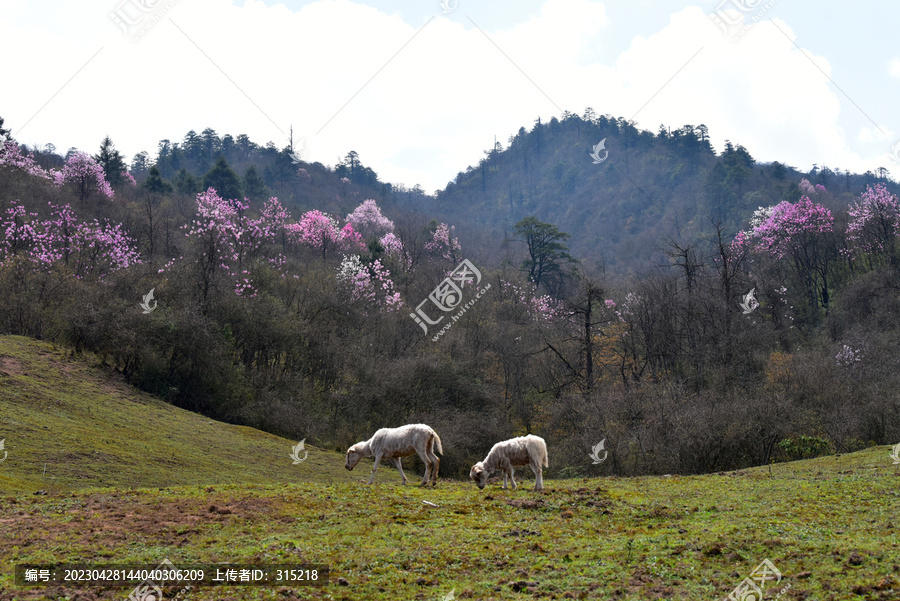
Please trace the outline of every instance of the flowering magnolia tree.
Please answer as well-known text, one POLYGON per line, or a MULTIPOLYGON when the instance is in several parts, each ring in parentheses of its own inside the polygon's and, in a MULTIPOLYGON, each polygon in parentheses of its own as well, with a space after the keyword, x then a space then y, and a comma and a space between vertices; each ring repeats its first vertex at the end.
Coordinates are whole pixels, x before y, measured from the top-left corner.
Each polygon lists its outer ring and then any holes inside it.
MULTIPOLYGON (((4 142, 0 149, 0 168, 6 167, 23 171, 30 175, 51 181, 59 188, 69 185, 78 192, 81 200, 85 200, 95 191, 110 200, 114 200, 114 192, 101 165, 89 154, 82 152, 77 152, 70 156, 61 170, 46 170, 35 163, 33 154, 23 155, 18 145, 13 139, 4 142)), ((127 170, 122 173, 123 181, 135 186, 135 181, 132 175, 127 170)))
POLYGON ((811 254, 812 247, 819 236, 833 231, 833 216, 827 208, 813 202, 807 197, 803 197, 796 203, 782 202, 775 206, 768 218, 751 231, 751 236, 755 238, 760 249, 780 259, 789 255, 799 259, 811 254))
POLYGON ((286 229, 289 238, 300 244, 312 247, 320 250, 324 261, 329 251, 340 250, 352 252, 366 250, 366 245, 361 236, 349 222, 341 229, 335 219, 320 211, 314 210, 305 213, 297 223, 287 225, 286 229))
POLYGON ((825 237, 833 232, 833 215, 828 209, 805 196, 795 203, 784 201, 773 207, 755 212, 751 230, 746 233, 740 231, 732 243, 733 252, 749 250, 771 257, 777 261, 789 260, 806 290, 811 310, 817 311, 821 300, 822 306, 828 307, 829 297, 828 276, 835 254, 825 237))
MULTIPOLYGON (((279 271, 284 263, 283 254, 276 252, 267 257, 266 249, 275 243, 280 232, 287 222, 288 215, 276 197, 270 198, 263 207, 258 218, 254 219, 248 216, 249 200, 222 199, 212 187, 197 195, 197 215, 189 225, 184 226, 189 243, 195 250, 195 263, 199 273, 197 284, 201 305, 205 305, 211 291, 218 281, 226 281, 238 296, 256 296, 257 290, 253 283, 254 271, 265 263, 279 271)), ((158 272, 163 273, 170 270, 176 262, 172 261, 158 272)))
POLYGON ((549 295, 538 295, 536 286, 531 282, 521 285, 501 280, 500 293, 506 295, 517 305, 525 307, 529 314, 536 322, 549 323, 554 321, 566 313, 563 304, 549 295))
POLYGON ((852 204, 848 211, 850 219, 847 229, 847 241, 850 248, 841 251, 852 259, 865 255, 872 257, 883 256, 893 268, 898 266, 897 247, 897 238, 900 233, 900 204, 896 195, 891 194, 883 184, 876 184, 874 188, 869 186, 861 195, 860 199, 852 204))
POLYGON ((123 230, 122 225, 101 224, 97 220, 80 223, 69 205, 59 206, 51 205, 51 217, 43 220, 35 213, 29 213, 17 200, 0 219, 0 232, 4 238, 0 242, 0 267, 7 265, 18 257, 31 264, 36 269, 47 270, 55 266, 65 266, 77 279, 89 276, 101 278, 107 274, 141 262, 135 243, 123 230))
POLYGON ((391 256, 398 258, 402 258, 405 253, 401 240, 393 233, 387 233, 379 239, 379 241, 384 250, 385 254, 391 256))
POLYGON ((378 238, 394 231, 394 223, 383 215, 375 200, 368 199, 358 206, 352 213, 348 214, 346 219, 349 224, 367 240, 378 238))
POLYGON ((425 244, 425 250, 429 252, 440 256, 453 262, 457 262, 458 258, 457 252, 461 251, 461 246, 458 239, 454 235, 455 227, 444 223, 439 223, 432 233, 432 237, 430 241, 425 244))
POLYGON ((378 260, 373 261, 369 266, 364 265, 358 255, 345 256, 338 271, 338 278, 349 287, 351 296, 354 300, 361 301, 374 305, 386 311, 391 311, 401 308, 403 304, 399 293, 394 291, 394 286, 389 270, 378 260))
POLYGON ((110 200, 114 200, 114 193, 111 185, 106 179, 102 166, 91 156, 83 152, 75 152, 68 160, 62 169, 57 172, 52 172, 58 188, 70 183, 79 193, 82 201, 87 199, 95 190, 110 200))
POLYGON ((0 168, 6 167, 7 168, 21 170, 30 175, 53 181, 55 181, 52 171, 48 171, 42 168, 34 162, 33 154, 23 155, 20 151, 18 143, 11 139, 5 141, 0 148, 0 168))

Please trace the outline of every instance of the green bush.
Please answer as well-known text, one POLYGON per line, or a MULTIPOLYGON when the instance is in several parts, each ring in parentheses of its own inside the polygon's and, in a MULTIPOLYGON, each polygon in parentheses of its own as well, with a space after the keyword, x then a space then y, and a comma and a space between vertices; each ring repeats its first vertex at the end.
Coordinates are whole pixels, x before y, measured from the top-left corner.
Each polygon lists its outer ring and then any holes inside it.
POLYGON ((780 441, 777 445, 790 460, 795 460, 813 458, 830 453, 830 443, 822 438, 813 436, 801 436, 796 439, 787 438, 780 441))

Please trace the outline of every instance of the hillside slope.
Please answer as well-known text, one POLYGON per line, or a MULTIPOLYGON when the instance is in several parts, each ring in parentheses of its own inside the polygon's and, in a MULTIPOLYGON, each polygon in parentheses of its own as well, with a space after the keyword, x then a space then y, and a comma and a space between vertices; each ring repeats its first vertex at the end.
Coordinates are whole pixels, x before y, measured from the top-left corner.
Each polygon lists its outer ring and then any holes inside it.
MULTIPOLYGON (((820 201, 833 210, 845 206, 869 185, 882 181, 894 193, 898 186, 871 173, 853 174, 824 167, 803 173, 781 163, 761 164, 752 159, 751 150, 728 142, 720 154, 710 144, 706 126, 686 125, 676 130, 662 128, 657 134, 636 128, 632 122, 586 112, 585 119, 571 113, 547 123, 536 123, 529 132, 522 128, 505 149, 499 143, 476 164, 460 174, 433 198, 413 199, 405 206, 455 224, 464 248, 486 254, 497 253, 497 241, 512 236, 515 223, 532 215, 571 235, 568 243, 573 255, 589 267, 616 273, 641 272, 655 264, 669 264, 661 250, 667 238, 695 242, 713 234, 715 223, 720 223, 727 238, 737 233, 757 208, 800 199, 800 178, 825 186, 827 193, 820 201)), ((403 206, 405 197, 397 194, 395 201, 403 206)))
POLYGON ((22 337, 4 336, 0 338, 0 439, 5 439, 6 460, 0 463, 0 494, 95 487, 160 487, 191 484, 206 485, 221 483, 269 484, 311 481, 351 481, 358 473, 350 474, 343 468, 343 455, 306 446, 309 457, 295 466, 289 455, 295 442, 251 428, 227 424, 175 407, 126 385, 114 370, 90 366, 80 359, 71 359, 51 345, 22 337))

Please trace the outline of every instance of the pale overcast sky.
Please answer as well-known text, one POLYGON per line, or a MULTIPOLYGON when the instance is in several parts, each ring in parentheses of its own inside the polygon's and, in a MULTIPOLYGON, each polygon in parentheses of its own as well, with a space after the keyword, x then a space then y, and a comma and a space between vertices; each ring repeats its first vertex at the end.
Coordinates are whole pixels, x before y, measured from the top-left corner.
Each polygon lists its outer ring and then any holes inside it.
POLYGON ((351 149, 385 181, 437 190, 480 159, 496 138, 506 148, 510 134, 568 111, 583 115, 585 109, 634 120, 638 127, 656 132, 660 125, 706 124, 718 152, 727 138, 746 147, 758 161, 780 160, 805 171, 815 164, 859 172, 883 166, 900 176, 900 123, 900 49, 895 42, 900 3, 883 0, 864 3, 865 12, 838 1, 738 0, 685 2, 673 0, 404 0, 381 2, 354 0, 0 0, 0 34, 6 53, 0 81, 0 114, 18 142, 32 146, 53 143, 62 154, 71 146, 94 153, 107 134, 128 159, 143 149, 155 156, 159 139, 181 140, 188 130, 248 135, 254 142, 286 146, 291 125, 307 159, 333 165, 351 149))

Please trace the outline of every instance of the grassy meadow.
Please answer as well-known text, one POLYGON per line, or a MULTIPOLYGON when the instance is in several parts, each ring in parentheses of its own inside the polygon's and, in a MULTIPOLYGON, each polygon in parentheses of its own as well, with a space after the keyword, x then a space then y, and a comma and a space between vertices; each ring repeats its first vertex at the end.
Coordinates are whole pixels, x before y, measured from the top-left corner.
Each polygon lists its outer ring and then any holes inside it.
POLYGON ((723 600, 767 558, 781 573, 781 580, 767 585, 763 598, 826 601, 900 599, 900 504, 900 465, 892 464, 889 447, 718 474, 632 478, 546 479, 544 492, 531 491, 533 481, 520 470, 519 490, 503 490, 494 482, 481 492, 472 483, 442 480, 436 488, 419 488, 409 466, 410 485, 401 486, 398 472, 382 464, 373 487, 364 486, 372 460, 347 473, 341 452, 307 445, 308 458, 295 465, 289 455, 296 441, 212 420, 172 406, 126 386, 116 374, 90 357, 72 358, 65 349, 20 337, 0 337, 0 435, 7 458, 0 463, 0 601, 126 599, 132 588, 16 586, 12 573, 16 564, 71 563, 157 564, 166 558, 174 564, 323 564, 330 567, 329 583, 322 587, 167 587, 164 598, 200 600, 258 599, 413 600, 490 599, 650 599, 723 600))

